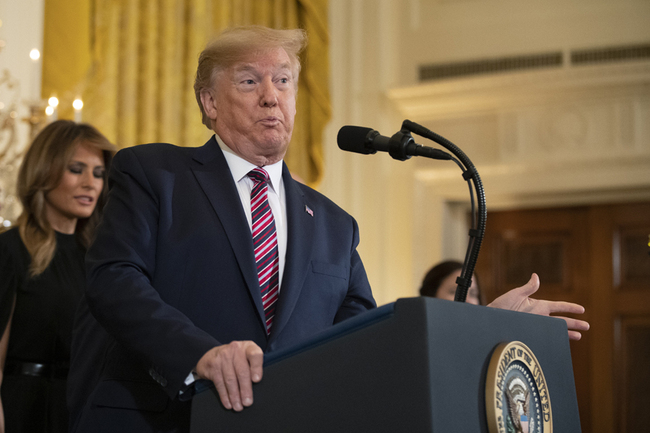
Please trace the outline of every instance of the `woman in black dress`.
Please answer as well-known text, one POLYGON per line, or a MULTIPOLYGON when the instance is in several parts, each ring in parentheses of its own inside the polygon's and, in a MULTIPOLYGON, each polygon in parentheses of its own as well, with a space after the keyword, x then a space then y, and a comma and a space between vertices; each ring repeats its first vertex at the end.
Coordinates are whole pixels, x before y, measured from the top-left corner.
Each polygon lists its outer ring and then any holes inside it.
POLYGON ((67 371, 69 363, 71 334, 75 310, 85 286, 84 254, 100 217, 106 194, 106 173, 115 147, 92 126, 60 119, 45 127, 34 140, 25 157, 18 176, 18 194, 24 207, 17 227, 0 234, 0 364, 0 409, 0 432, 44 432, 67 432, 68 415, 65 396, 67 371))

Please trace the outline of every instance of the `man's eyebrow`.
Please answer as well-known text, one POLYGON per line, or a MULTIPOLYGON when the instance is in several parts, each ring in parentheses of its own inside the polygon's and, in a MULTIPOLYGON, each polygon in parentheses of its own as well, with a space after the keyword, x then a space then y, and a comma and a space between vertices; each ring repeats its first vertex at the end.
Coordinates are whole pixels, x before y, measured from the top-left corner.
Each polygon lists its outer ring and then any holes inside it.
POLYGON ((283 64, 279 66, 281 67, 278 69, 286 69, 290 70, 292 69, 290 64, 288 63, 283 63, 283 64))
POLYGON ((234 68, 235 72, 251 72, 255 71, 255 69, 252 65, 248 64, 242 64, 244 65, 237 66, 234 68))
MULTIPOLYGON (((256 68, 250 64, 243 64, 235 67, 234 70, 236 72, 256 72, 258 68, 256 68)), ((277 68, 281 70, 287 69, 285 70, 290 70, 292 69, 290 64, 288 63, 283 63, 277 68)))

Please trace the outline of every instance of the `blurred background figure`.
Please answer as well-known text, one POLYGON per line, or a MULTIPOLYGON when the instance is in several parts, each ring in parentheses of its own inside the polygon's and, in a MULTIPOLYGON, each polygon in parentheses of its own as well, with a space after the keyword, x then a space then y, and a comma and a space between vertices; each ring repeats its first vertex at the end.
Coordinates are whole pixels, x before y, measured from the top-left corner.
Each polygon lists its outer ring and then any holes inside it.
MULTIPOLYGON (((461 274, 463 263, 449 259, 434 266, 428 271, 423 280, 419 292, 421 296, 433 297, 453 301, 454 299, 457 286, 456 280, 461 274)), ((478 305, 485 305, 485 301, 482 298, 478 280, 475 273, 472 277, 472 283, 467 293, 466 300, 467 303, 478 305)))
POLYGON ((115 148, 100 132, 91 125, 60 119, 48 125, 35 138, 26 154, 18 175, 17 191, 24 208, 16 226, 0 235, 0 346, 1 422, 0 431, 17 432, 67 432, 68 415, 65 396, 73 318, 79 300, 85 288, 84 256, 102 212, 107 187, 105 179, 115 148))

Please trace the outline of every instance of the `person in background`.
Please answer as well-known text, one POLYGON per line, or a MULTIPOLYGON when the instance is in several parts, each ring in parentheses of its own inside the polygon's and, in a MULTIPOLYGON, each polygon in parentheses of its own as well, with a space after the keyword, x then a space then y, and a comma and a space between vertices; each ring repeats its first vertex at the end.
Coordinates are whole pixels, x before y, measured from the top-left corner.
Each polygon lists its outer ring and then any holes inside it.
MULTIPOLYGON (((423 280, 419 292, 421 296, 438 298, 452 301, 454 300, 457 286, 456 280, 461 274, 463 263, 455 260, 446 260, 434 266, 428 271, 423 280)), ((476 305, 486 305, 482 295, 476 273, 472 277, 472 283, 468 290, 465 302, 476 305)))
POLYGON ((91 125, 60 119, 48 125, 37 135, 26 154, 18 175, 18 194, 24 207, 16 227, 0 234, 0 370, 0 432, 68 432, 68 415, 66 404, 66 380, 69 363, 72 327, 75 311, 85 287, 84 257, 86 248, 91 241, 102 212, 107 188, 105 179, 115 148, 100 132, 91 125))

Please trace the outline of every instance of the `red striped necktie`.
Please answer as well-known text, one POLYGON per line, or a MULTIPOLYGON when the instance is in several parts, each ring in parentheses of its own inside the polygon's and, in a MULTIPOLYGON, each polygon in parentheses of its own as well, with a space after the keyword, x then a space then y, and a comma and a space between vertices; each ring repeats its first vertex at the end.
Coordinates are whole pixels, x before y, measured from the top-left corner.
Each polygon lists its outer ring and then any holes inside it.
POLYGON ((278 298, 279 278, 279 261, 277 237, 273 214, 268 201, 268 174, 264 169, 257 167, 248 173, 248 177, 255 183, 251 192, 252 232, 254 251, 263 306, 265 314, 267 336, 270 333, 274 317, 275 305, 278 298))

